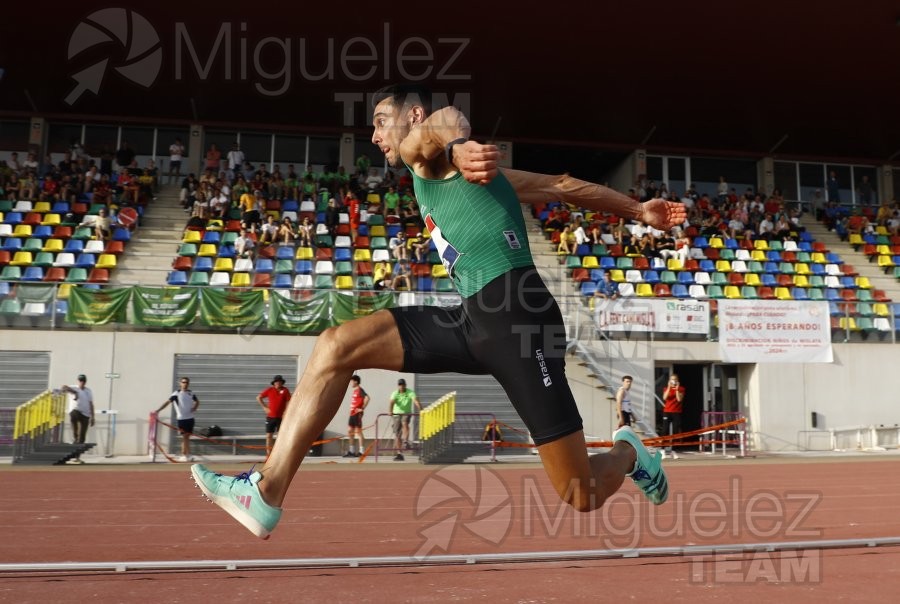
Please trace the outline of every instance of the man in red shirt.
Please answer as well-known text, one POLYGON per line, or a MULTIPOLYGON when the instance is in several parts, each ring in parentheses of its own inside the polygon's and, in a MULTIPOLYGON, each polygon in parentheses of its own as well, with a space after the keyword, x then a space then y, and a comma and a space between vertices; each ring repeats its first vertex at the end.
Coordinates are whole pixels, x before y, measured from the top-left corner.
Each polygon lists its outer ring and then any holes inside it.
MULTIPOLYGON (((681 385, 678 375, 672 374, 662 396, 664 402, 663 415, 663 435, 671 435, 680 433, 682 430, 682 422, 683 402, 685 394, 685 387, 681 385)), ((668 451, 672 453, 674 459, 678 457, 673 448, 669 446, 668 451)))
POLYGON ((350 197, 348 206, 350 227, 352 240, 355 242, 361 220, 361 213, 360 202, 355 194, 350 197))
POLYGON ((361 379, 359 375, 354 374, 351 378, 351 406, 348 427, 348 433, 349 443, 348 450, 343 457, 360 457, 364 448, 363 426, 362 421, 364 408, 368 405, 370 399, 366 392, 360 387, 361 379), (354 447, 354 436, 358 439, 359 444, 358 449, 354 447))
POLYGON ((274 442, 274 436, 280 426, 285 409, 291 397, 290 391, 284 387, 285 381, 281 375, 276 375, 273 379, 270 387, 265 389, 257 396, 257 400, 266 412, 266 447, 267 457, 271 453, 274 442), (262 401, 266 400, 267 404, 262 401))

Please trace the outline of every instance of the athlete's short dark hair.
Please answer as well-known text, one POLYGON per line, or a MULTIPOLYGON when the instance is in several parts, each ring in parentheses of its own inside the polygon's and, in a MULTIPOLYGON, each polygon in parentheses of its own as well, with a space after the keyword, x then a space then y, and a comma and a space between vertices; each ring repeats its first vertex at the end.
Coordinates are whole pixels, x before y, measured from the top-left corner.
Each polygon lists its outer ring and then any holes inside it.
POLYGON ((351 376, 351 380, 357 382, 355 383, 359 384, 361 383, 361 379, 359 375, 355 374, 351 376))
POLYGON ((394 104, 401 108, 407 105, 418 105, 422 106, 427 114, 430 114, 432 109, 432 95, 429 88, 420 84, 411 84, 406 83, 387 86, 375 92, 373 96, 373 108, 386 99, 391 99, 394 104))
POLYGON ((629 380, 633 381, 633 377, 630 375, 624 375, 622 378, 623 382, 625 380, 629 380))

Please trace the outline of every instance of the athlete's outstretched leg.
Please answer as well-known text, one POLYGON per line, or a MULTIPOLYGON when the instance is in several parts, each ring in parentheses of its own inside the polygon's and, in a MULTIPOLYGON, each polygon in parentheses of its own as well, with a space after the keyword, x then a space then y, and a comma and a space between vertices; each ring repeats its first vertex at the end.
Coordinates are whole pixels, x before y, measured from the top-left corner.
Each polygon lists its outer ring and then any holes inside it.
POLYGON ((350 321, 337 328, 330 328, 320 335, 286 411, 272 452, 261 471, 263 478, 259 483, 259 489, 267 503, 274 506, 281 505, 290 483, 311 445, 327 426, 338 410, 354 370, 375 368, 393 370, 401 370, 403 365, 403 347, 393 316, 388 311, 379 311, 370 316, 350 321))

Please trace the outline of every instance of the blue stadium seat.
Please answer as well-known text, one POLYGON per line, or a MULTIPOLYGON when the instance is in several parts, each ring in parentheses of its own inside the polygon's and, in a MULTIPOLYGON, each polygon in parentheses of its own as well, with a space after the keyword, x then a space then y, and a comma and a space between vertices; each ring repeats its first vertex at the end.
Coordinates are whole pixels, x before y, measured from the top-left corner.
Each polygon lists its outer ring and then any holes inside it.
POLYGON ((54 213, 61 214, 65 214, 70 211, 70 207, 68 202, 64 201, 57 201, 52 205, 51 212, 54 213))
POLYGON ((258 258, 256 262, 255 268, 255 272, 264 274, 273 272, 273 263, 271 259, 265 258, 258 258))
POLYGON ((203 236, 202 243, 217 244, 221 241, 221 234, 217 231, 206 231, 203 236))
POLYGON ((592 281, 586 281, 582 282, 580 291, 583 296, 593 296, 597 288, 597 284, 592 281))
POLYGON ((293 260, 294 256, 294 249, 290 246, 279 246, 276 253, 275 260, 293 260))
POLYGON ((416 289, 419 291, 431 291, 433 287, 433 282, 431 277, 419 277, 416 281, 416 289))
POLYGON ((702 249, 709 247, 709 244, 707 238, 703 236, 695 236, 692 241, 692 247, 696 247, 702 249))
POLYGON ((288 273, 284 273, 280 274, 276 274, 273 284, 273 287, 278 288, 291 288, 293 283, 292 282, 292 276, 288 273))
POLYGON ((4 241, 2 246, 0 246, 0 250, 8 251, 11 254, 21 250, 23 245, 21 239, 17 237, 7 237, 4 241))
POLYGON ((602 281, 604 272, 602 269, 596 268, 590 270, 590 280, 596 282, 602 281))
POLYGON ((769 262, 780 263, 782 260, 780 252, 774 250, 770 250, 766 252, 766 257, 769 262))
POLYGON ((841 286, 844 288, 856 288, 857 284, 854 277, 847 275, 845 275, 840 278, 841 286))
POLYGON ((51 226, 45 225, 39 225, 35 227, 32 236, 35 238, 43 239, 47 239, 51 237, 53 230, 51 226))
POLYGON ((368 236, 369 234, 369 230, 368 225, 364 224, 360 224, 358 228, 357 229, 357 234, 360 236, 368 236))
POLYGON ((673 296, 679 298, 685 298, 689 297, 688 289, 684 284, 680 283, 674 283, 671 290, 673 296))
POLYGON ((716 272, 715 264, 712 260, 704 259, 699 262, 699 270, 703 272, 712 273, 716 272))
POLYGON ((777 281, 772 273, 767 272, 760 275, 760 282, 761 286, 769 287, 773 288, 777 286, 777 281))
POLYGON ((810 270, 812 275, 823 276, 823 277, 827 274, 825 270, 824 265, 818 263, 814 263, 810 265, 810 270))
POLYGON ((22 222, 23 218, 22 214, 19 212, 10 212, 5 215, 3 222, 14 226, 22 222))
POLYGON ((739 247, 737 240, 733 238, 726 238, 724 242, 725 248, 731 250, 737 250, 739 247))
POLYGON ((222 258, 236 258, 237 255, 234 246, 230 245, 221 245, 218 249, 217 257, 222 258))
POLYGON ((837 302, 841 302, 842 300, 839 289, 835 288, 825 288, 825 299, 829 301, 837 302))
POLYGON ((386 226, 387 238, 396 237, 401 230, 401 226, 397 224, 390 224, 386 226))
POLYGON ((794 300, 804 300, 804 301, 809 299, 807 293, 806 289, 801 287, 793 287, 791 290, 791 295, 794 300))
POLYGON ((807 231, 806 232, 805 230, 800 232, 799 239, 800 237, 801 242, 806 243, 811 243, 814 241, 814 237, 807 231))
POLYGON ((779 272, 778 262, 767 261, 763 266, 763 271, 766 273, 770 273, 774 274, 779 272))
POLYGON ((610 270, 616 268, 616 259, 611 256, 604 256, 599 259, 599 265, 601 269, 606 270, 610 270))
MULTIPOLYGON (((689 271, 679 271, 678 274, 678 283, 687 286, 694 284, 694 278, 693 274, 689 271)), ((674 296, 674 290, 673 293, 674 296)))
POLYGON ((660 282, 660 277, 657 271, 651 270, 645 270, 643 276, 644 282, 651 284, 655 284, 660 282))
POLYGON ((44 276, 44 272, 42 267, 36 266, 29 266, 24 268, 24 272, 21 279, 23 281, 42 281, 44 276))
POLYGON ((832 264, 843 264, 843 261, 838 254, 833 252, 828 252, 826 256, 827 263, 832 264))
POLYGON ((199 272, 208 272, 212 271, 213 267, 213 259, 210 257, 201 256, 203 257, 197 257, 192 271, 199 272))
POLYGON ((282 212, 290 211, 297 212, 299 209, 299 204, 297 200, 284 200, 282 204, 282 212))
POLYGON ((343 261, 352 261, 352 252, 350 248, 336 248, 334 254, 334 262, 343 261))
POLYGON ((4 281, 0 281, 0 297, 5 297, 9 295, 10 291, 10 285, 8 282, 4 281))
POLYGON ((80 268, 89 269, 94 267, 96 262, 95 255, 86 253, 81 253, 76 260, 75 267, 80 268))
POLYGON ((112 238, 115 241, 120 241, 125 242, 130 241, 131 235, 130 231, 126 228, 119 227, 115 229, 112 238))
POLYGON ((813 251, 812 249, 811 240, 807 241, 801 240, 798 244, 798 250, 800 251, 809 253, 813 251))
POLYGON ((67 241, 63 251, 68 253, 79 254, 84 251, 84 241, 80 240, 72 239, 67 240, 67 241))
POLYGON ((295 265, 295 273, 300 274, 312 274, 313 270, 313 262, 308 260, 298 260, 295 265))
POLYGON ((581 244, 576 246, 576 256, 583 257, 591 254, 591 247, 587 244, 581 244))
POLYGON ((169 273, 167 280, 167 284, 171 286, 178 286, 187 285, 188 279, 186 271, 173 271, 169 273))

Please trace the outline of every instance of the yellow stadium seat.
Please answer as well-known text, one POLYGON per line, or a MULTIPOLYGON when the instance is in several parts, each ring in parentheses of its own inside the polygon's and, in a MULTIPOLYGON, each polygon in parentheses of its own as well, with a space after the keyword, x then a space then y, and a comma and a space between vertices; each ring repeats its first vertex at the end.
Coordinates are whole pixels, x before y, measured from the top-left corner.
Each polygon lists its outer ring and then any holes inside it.
POLYGON ((371 261, 371 250, 364 248, 359 248, 354 251, 353 260, 357 262, 366 262, 371 261))
POLYGON ((222 219, 211 219, 207 222, 206 229, 208 231, 222 231, 224 227, 222 219))
POLYGON ((824 253, 820 252, 813 252, 810 257, 811 263, 822 264, 827 264, 827 259, 824 253))
POLYGON ((198 255, 204 257, 216 257, 218 252, 216 244, 201 244, 199 250, 198 255))
POLYGON ((848 329, 851 331, 858 331, 858 327, 856 321, 854 317, 840 317, 839 321, 839 325, 841 329, 848 329))
POLYGON ((439 278, 444 278, 449 276, 443 264, 436 264, 432 266, 432 278, 436 279, 439 278))
POLYGON ((96 264, 96 268, 109 269, 114 269, 117 265, 117 260, 115 254, 100 254, 96 264))
POLYGON ((889 306, 885 303, 874 303, 872 308, 875 315, 881 317, 890 317, 890 311, 889 306))
POLYGON ((384 225, 374 225, 369 228, 369 237, 386 237, 386 230, 384 225))
MULTIPOLYGON (((245 272, 241 272, 239 273, 233 273, 231 279, 231 285, 234 287, 249 287, 251 284, 250 274, 245 272)), ((231 260, 229 259, 219 259, 222 260, 231 260)))
POLYGON ((367 203, 372 204, 372 203, 379 204, 381 203, 381 199, 380 195, 376 192, 370 192, 367 194, 366 201, 367 203))
POLYGON ((626 280, 624 275, 624 271, 620 269, 610 269, 609 273, 610 275, 610 280, 617 283, 624 283, 626 280))
POLYGON ((187 230, 184 234, 182 240, 183 243, 201 243, 201 235, 199 231, 193 230, 187 230))
POLYGON ((51 211, 51 206, 49 202, 44 201, 40 201, 35 203, 32 211, 44 214, 51 211))
POLYGON ((50 252, 59 252, 64 249, 64 245, 62 239, 55 239, 51 238, 46 241, 41 251, 50 252))
POLYGON ((793 283, 795 287, 806 288, 810 286, 807 275, 794 274, 793 279, 793 283))
POLYGON ((353 281, 353 277, 348 275, 341 275, 336 278, 335 283, 335 289, 353 289, 354 284, 353 281))
POLYGON ((754 248, 757 250, 768 251, 769 247, 768 242, 764 239, 756 239, 754 242, 754 248))
POLYGON ((724 291, 725 298, 730 299, 741 299, 742 297, 739 287, 733 285, 725 286, 724 291))
POLYGON ((23 251, 19 251, 15 253, 12 261, 10 262, 10 266, 28 266, 32 264, 33 260, 33 256, 31 252, 23 251))
POLYGON ((776 287, 774 292, 775 296, 778 300, 791 300, 793 299, 791 295, 790 290, 786 287, 776 287))
POLYGON ((295 259, 300 260, 312 260, 314 257, 314 253, 313 248, 309 247, 298 247, 295 255, 295 259))
POLYGON ((877 225, 875 231, 876 235, 889 235, 888 231, 886 227, 882 225, 877 225))
POLYGON ((713 248, 720 249, 724 248, 724 240, 720 237, 711 237, 708 242, 709 246, 713 248))
POLYGON ((213 267, 214 272, 232 272, 234 267, 233 260, 230 258, 217 258, 213 267))
POLYGON ((18 224, 14 227, 13 236, 19 238, 26 238, 31 237, 33 231, 31 225, 23 224, 18 224))
POLYGON ((715 266, 717 272, 727 273, 731 271, 731 263, 727 260, 717 260, 715 266))
POLYGON ((680 260, 675 258, 669 258, 667 261, 667 270, 675 272, 683 270, 683 266, 680 260))
POLYGON ((862 276, 858 276, 856 279, 856 284, 858 288, 863 289, 871 289, 872 285, 868 277, 862 276))
POLYGON ((755 249, 751 251, 751 260, 759 262, 765 262, 767 259, 765 253, 761 250, 755 249))
POLYGON ((47 226, 57 226, 61 224, 61 219, 59 214, 53 213, 46 213, 43 217, 41 224, 47 226))
POLYGON ((856 247, 864 245, 864 241, 860 234, 856 233, 849 234, 848 243, 851 245, 856 247))
POLYGON ((57 299, 64 300, 68 300, 73 284, 71 283, 61 283, 58 288, 57 293, 57 299))
POLYGON ((809 265, 805 263, 796 263, 794 266, 794 270, 795 274, 800 275, 807 275, 811 274, 811 271, 809 265))
POLYGON ((654 295, 652 285, 648 283, 637 283, 636 286, 636 295, 639 297, 653 297, 654 295))
POLYGON ((583 257, 581 266, 586 269, 599 268, 599 262, 595 256, 588 255, 583 257))
POLYGON ((747 273, 745 276, 745 284, 749 286, 757 287, 761 285, 761 282, 758 274, 754 273, 747 273))

